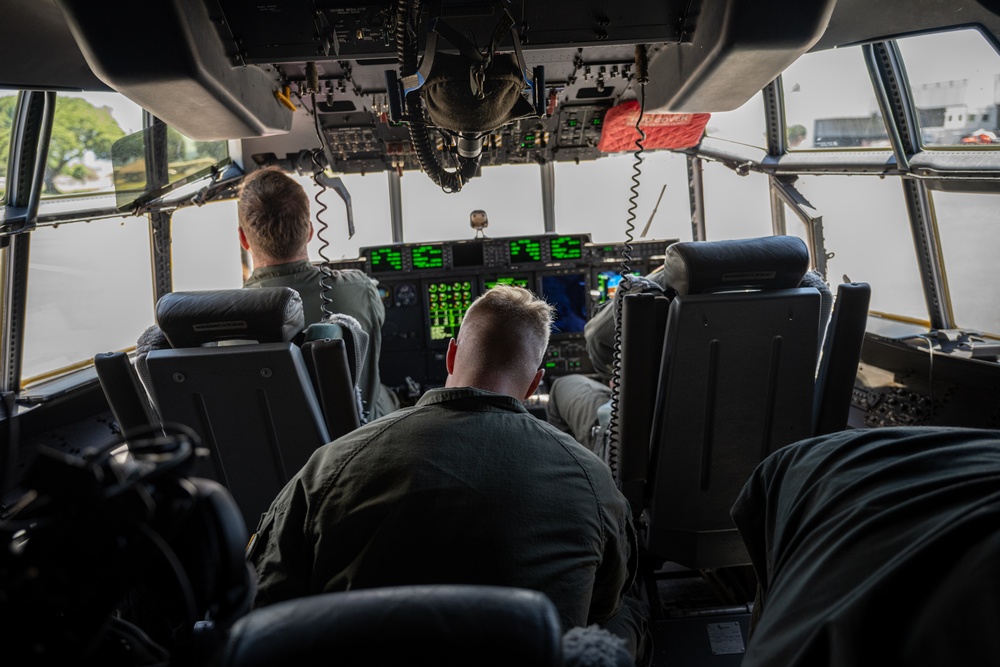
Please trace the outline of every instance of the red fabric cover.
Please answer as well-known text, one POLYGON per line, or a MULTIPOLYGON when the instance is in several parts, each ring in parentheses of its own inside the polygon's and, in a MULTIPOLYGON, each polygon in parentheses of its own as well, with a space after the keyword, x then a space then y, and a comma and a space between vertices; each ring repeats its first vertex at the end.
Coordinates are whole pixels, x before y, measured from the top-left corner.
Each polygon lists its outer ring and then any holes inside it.
MULTIPOLYGON (((647 149, 676 149, 692 147, 698 144, 710 117, 708 113, 687 114, 645 113, 640 126, 646 135, 643 145, 647 149)), ((606 152, 632 151, 636 149, 635 142, 639 137, 635 124, 639 114, 639 104, 637 100, 629 100, 613 107, 605 114, 601 138, 597 147, 599 151, 606 152)))

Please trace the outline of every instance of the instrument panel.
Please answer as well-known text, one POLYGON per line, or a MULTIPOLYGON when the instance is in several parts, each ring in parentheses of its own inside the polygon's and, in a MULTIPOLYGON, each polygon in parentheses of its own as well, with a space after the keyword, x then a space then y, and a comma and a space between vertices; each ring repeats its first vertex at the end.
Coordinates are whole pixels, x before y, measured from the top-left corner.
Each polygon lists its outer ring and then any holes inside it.
MULTIPOLYGON (((362 248, 359 259, 331 263, 331 268, 359 268, 375 279, 387 313, 382 332, 380 372, 383 383, 397 388, 407 384, 407 377, 425 388, 443 385, 447 375, 444 360, 449 340, 456 336, 468 306, 486 290, 501 282, 530 289, 553 305, 556 312, 548 349, 543 364, 548 378, 577 373, 593 374, 583 337, 584 326, 600 303, 612 298, 620 278, 623 244, 592 244, 589 234, 545 234, 429 243, 397 243, 362 248)), ((630 267, 636 275, 645 275, 662 263, 666 247, 675 240, 642 240, 633 242, 630 267)))

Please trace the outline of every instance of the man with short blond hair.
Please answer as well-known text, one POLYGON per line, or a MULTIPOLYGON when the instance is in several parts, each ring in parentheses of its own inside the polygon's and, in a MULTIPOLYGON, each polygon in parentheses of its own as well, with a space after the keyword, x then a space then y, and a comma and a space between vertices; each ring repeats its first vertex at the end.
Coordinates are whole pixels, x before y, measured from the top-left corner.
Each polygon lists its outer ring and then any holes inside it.
POLYGON ((566 434, 529 414, 520 401, 533 393, 544 373, 538 369, 547 345, 552 319, 551 307, 524 288, 498 285, 474 301, 445 355, 448 377, 445 387, 428 391, 416 404, 364 426, 318 450, 272 504, 250 546, 249 556, 258 573, 257 606, 312 594, 380 586, 439 583, 500 585, 533 589, 545 593, 557 607, 565 629, 617 619, 623 612, 623 597, 634 580, 637 554, 629 507, 603 462, 566 434))
POLYGON ((499 284, 500 289, 489 290, 472 304, 466 313, 457 339, 450 342, 446 360, 449 374, 445 387, 465 386, 475 387, 523 399, 533 394, 544 373, 539 367, 547 347, 552 321, 552 307, 527 290, 499 284))
POLYGON ((398 397, 380 383, 379 360, 381 344, 381 328, 385 318, 385 309, 374 282, 363 272, 353 269, 328 271, 326 275, 309 261, 307 246, 313 235, 308 196, 301 185, 276 167, 257 169, 247 175, 240 187, 238 203, 239 237, 242 247, 252 255, 254 270, 243 287, 291 287, 301 295, 306 324, 315 323, 334 313, 352 316, 368 336, 368 351, 358 379, 364 410, 370 420, 386 414, 399 407, 398 397), (324 293, 329 302, 324 305, 324 293))

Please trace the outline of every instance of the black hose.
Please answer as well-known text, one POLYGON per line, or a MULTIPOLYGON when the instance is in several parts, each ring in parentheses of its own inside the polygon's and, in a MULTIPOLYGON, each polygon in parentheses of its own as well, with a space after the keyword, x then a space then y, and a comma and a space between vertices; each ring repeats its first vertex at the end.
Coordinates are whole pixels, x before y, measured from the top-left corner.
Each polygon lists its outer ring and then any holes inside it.
MULTIPOLYGON (((465 175, 447 171, 442 166, 435 151, 427 127, 422 98, 418 91, 405 102, 411 117, 420 117, 416 121, 412 119, 407 123, 412 146, 422 169, 437 185, 447 192, 460 192, 464 181, 468 180, 465 175)), ((409 23, 412 3, 412 14, 419 17, 420 9, 420 0, 398 0, 395 36, 401 79, 417 73, 418 38, 415 30, 411 31, 409 23)))

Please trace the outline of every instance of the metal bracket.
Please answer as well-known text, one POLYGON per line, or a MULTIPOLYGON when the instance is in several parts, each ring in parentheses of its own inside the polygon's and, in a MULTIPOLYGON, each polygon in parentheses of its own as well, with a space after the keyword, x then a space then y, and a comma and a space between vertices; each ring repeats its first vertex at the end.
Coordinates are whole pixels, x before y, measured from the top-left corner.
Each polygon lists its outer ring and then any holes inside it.
POLYGON ((340 196, 345 205, 346 209, 349 238, 353 237, 355 233, 355 227, 351 197, 347 188, 340 177, 334 177, 328 176, 325 172, 321 172, 316 175, 316 180, 325 187, 332 189, 340 196))
POLYGON ((827 275, 827 255, 823 233, 823 217, 797 189, 794 184, 798 177, 792 176, 770 176, 770 183, 772 190, 779 200, 788 206, 803 223, 806 228, 811 253, 817 271, 826 279, 827 275))

